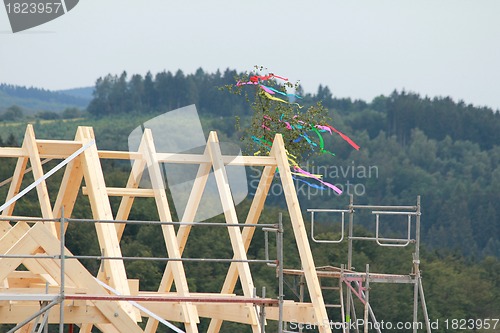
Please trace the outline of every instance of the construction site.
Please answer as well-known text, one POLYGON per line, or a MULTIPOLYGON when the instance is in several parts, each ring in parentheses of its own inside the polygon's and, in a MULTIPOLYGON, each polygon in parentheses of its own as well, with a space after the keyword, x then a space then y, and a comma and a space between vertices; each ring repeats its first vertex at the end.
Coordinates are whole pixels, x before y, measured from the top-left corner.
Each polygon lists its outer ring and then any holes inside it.
POLYGON ((0 160, 16 160, 14 172, 8 182, 8 192, 0 211, 0 324, 10 328, 7 332, 56 332, 151 333, 159 331, 199 332, 200 317, 209 319, 208 333, 218 333, 224 321, 244 324, 253 332, 384 332, 376 317, 383 309, 372 308, 370 290, 374 284, 406 284, 412 288, 412 323, 424 323, 399 331, 431 332, 420 271, 420 237, 421 213, 420 196, 407 205, 382 206, 358 204, 352 195, 347 206, 322 209, 300 206, 281 134, 276 135, 268 156, 231 156, 223 154, 216 132, 210 132, 203 154, 158 152, 152 132, 145 128, 137 151, 98 150, 92 127, 78 127, 74 140, 37 139, 32 126, 28 124, 21 147, 0 147, 0 160), (412 248, 412 258, 407 262, 408 274, 375 273, 368 265, 354 268, 352 261, 355 244, 367 241, 388 248, 412 248), (161 227, 166 250, 163 257, 124 256, 121 245, 124 228, 132 224, 153 224, 161 227), (163 164, 196 165, 197 172, 183 215, 174 221, 165 186, 163 164), (192 228, 226 228, 230 240, 232 253, 230 258, 183 257, 192 228), (226 171, 227 166, 259 167, 263 169, 246 219, 239 218, 226 171), (218 293, 191 292, 184 264, 192 261, 228 263, 229 268, 218 293), (65 235, 68 225, 88 222, 95 227, 101 255, 95 256, 70 253, 65 235), (128 278, 125 262, 132 260, 162 261, 167 264, 156 292, 140 290, 141 281, 128 278), (195 221, 197 212, 210 174, 214 177, 225 222, 195 221), (281 183, 290 224, 285 228, 280 214, 273 223, 263 223, 260 219, 272 181, 281 183), (340 266, 317 266, 311 248, 312 242, 331 247, 346 243, 348 255, 340 266), (131 171, 126 185, 122 187, 107 186, 102 160, 131 161, 131 171), (266 297, 266 289, 257 290, 250 265, 264 265, 277 274, 275 284, 266 288, 278 290, 278 297, 266 297), (135 198, 154 198, 159 221, 140 221, 129 219, 135 198), (293 234, 300 259, 300 267, 284 267, 283 235, 285 229, 293 234), (18 216, 15 212, 16 202, 32 190, 36 193, 39 216, 18 216), (319 216, 329 216, 339 230, 339 239, 319 239, 315 233, 319 216), (381 232, 384 220, 390 216, 404 219, 404 237, 391 238, 381 232), (92 219, 71 218, 79 193, 88 196, 92 219), (361 236, 354 233, 361 210, 369 214, 375 231, 372 236, 361 236), (249 258, 248 251, 253 238, 265 234, 266 249, 264 258, 249 258), (60 170, 63 174, 57 193, 49 193, 50 177, 60 170), (99 274, 93 274, 82 264, 81 260, 95 260, 100 263, 99 274), (118 197, 120 203, 117 212, 112 211, 110 197, 118 197), (285 293, 286 279, 295 281, 293 293, 285 293), (34 182, 22 189, 23 179, 30 172, 34 182), (58 164, 49 170, 44 165, 45 159, 58 160, 58 164), (148 177, 149 188, 139 187, 142 177, 148 177), (274 251, 269 250, 271 240, 274 251))

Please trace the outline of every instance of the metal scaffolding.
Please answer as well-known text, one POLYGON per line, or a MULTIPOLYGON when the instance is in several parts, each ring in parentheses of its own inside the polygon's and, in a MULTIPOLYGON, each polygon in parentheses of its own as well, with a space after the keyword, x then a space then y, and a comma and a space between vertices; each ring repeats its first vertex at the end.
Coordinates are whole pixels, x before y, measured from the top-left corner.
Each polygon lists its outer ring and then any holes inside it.
POLYGON ((58 222, 60 229, 60 253, 56 255, 38 254, 34 255, 18 254, 0 254, 0 259, 34 259, 39 260, 48 259, 57 260, 60 264, 60 284, 58 293, 49 293, 48 283, 46 283, 46 293, 0 292, 0 301, 11 302, 39 302, 40 309, 19 322, 7 332, 10 333, 17 332, 27 325, 31 323, 30 333, 48 332, 50 310, 59 307, 59 333, 64 333, 65 317, 65 309, 72 306, 70 301, 126 301, 148 316, 157 320, 161 323, 178 333, 185 333, 181 329, 138 303, 143 302, 181 303, 238 304, 252 304, 258 309, 259 321, 262 325, 260 330, 265 333, 266 314, 265 307, 278 307, 278 332, 282 332, 283 322, 283 230, 281 212, 277 224, 229 225, 225 223, 203 222, 181 222, 98 220, 65 218, 63 211, 59 219, 28 218, 0 217, 0 221, 6 221, 12 223, 20 223, 24 222, 35 223, 58 222), (83 294, 67 292, 65 287, 66 271, 66 260, 91 259, 101 261, 101 267, 106 260, 150 261, 163 262, 175 261, 188 262, 215 262, 263 264, 275 268, 278 281, 279 294, 276 299, 265 297, 265 287, 263 287, 262 296, 258 297, 255 289, 253 297, 218 296, 211 294, 183 296, 173 295, 166 296, 158 295, 122 295, 116 290, 100 280, 95 279, 102 287, 110 292, 109 294, 83 294), (206 258, 133 257, 117 256, 67 255, 65 229, 68 223, 110 223, 152 225, 158 225, 212 227, 260 228, 264 232, 266 248, 265 255, 266 259, 250 259, 206 258), (276 259, 269 259, 268 233, 274 233, 276 237, 276 259))
MULTIPOLYGON (((311 214, 311 238, 315 243, 332 245, 347 242, 347 254, 346 263, 338 267, 327 266, 317 268, 318 278, 325 278, 338 279, 339 286, 334 288, 340 292, 340 304, 326 304, 327 307, 336 307, 340 309, 341 315, 341 322, 331 324, 341 328, 344 333, 351 332, 350 320, 357 322, 358 317, 354 303, 356 299, 362 303, 363 307, 362 319, 363 325, 363 332, 367 333, 370 326, 379 333, 383 332, 375 316, 375 312, 370 303, 370 283, 379 283, 413 284, 413 320, 412 331, 416 333, 421 325, 418 320, 418 304, 420 300, 424 319, 425 331, 430 333, 431 329, 424 294, 420 269, 420 235, 421 213, 420 196, 417 197, 416 204, 411 206, 390 206, 360 205, 354 203, 354 198, 351 194, 349 204, 346 209, 307 209, 311 214), (407 274, 385 274, 371 272, 368 263, 364 272, 355 271, 353 265, 353 254, 354 250, 353 243, 359 241, 371 241, 382 247, 400 248, 409 246, 413 246, 413 256, 411 272, 407 274), (319 240, 315 234, 315 215, 322 214, 340 214, 340 237, 335 240, 319 240), (405 237, 401 238, 390 238, 381 236, 381 217, 390 215, 407 217, 405 237), (368 210, 375 218, 375 235, 370 237, 354 235, 355 214, 356 210, 368 210), (348 216, 347 235, 345 233, 346 215, 348 216), (371 325, 368 324, 371 319, 371 325)), ((302 270, 285 269, 285 274, 298 276, 302 278, 303 274, 302 270)), ((304 289, 300 288, 298 295, 301 302, 304 297, 304 289)), ((359 326, 354 324, 354 332, 359 333, 359 326)))

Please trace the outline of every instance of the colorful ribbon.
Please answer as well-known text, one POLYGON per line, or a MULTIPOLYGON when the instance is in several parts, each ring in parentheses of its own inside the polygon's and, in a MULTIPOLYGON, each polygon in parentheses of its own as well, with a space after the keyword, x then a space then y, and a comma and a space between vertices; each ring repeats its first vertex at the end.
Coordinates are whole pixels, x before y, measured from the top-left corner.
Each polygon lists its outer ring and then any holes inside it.
MULTIPOLYGON (((284 124, 287 130, 292 130, 299 131, 298 135, 294 142, 299 142, 304 139, 311 146, 311 150, 318 146, 321 153, 327 153, 335 156, 335 154, 325 149, 325 145, 322 133, 328 132, 332 136, 334 131, 344 140, 348 142, 354 149, 359 150, 361 147, 346 135, 328 124, 323 125, 319 124, 312 125, 300 120, 294 120, 300 116, 298 115, 293 116, 294 121, 291 123, 284 118, 284 113, 280 117, 279 122, 284 124), (313 141, 306 132, 314 132, 318 138, 318 142, 313 141)), ((288 81, 288 79, 271 73, 268 75, 252 75, 247 82, 238 81, 235 86, 250 85, 257 85, 261 89, 260 94, 268 99, 282 103, 297 105, 300 109, 302 106, 295 102, 290 102, 275 96, 277 94, 285 96, 289 98, 296 98, 300 99, 303 98, 295 94, 289 94, 269 86, 262 84, 262 82, 275 78, 281 80, 288 81)), ((291 169, 292 178, 311 187, 323 190, 327 187, 333 190, 338 194, 342 194, 342 190, 334 185, 323 180, 322 175, 309 173, 301 168, 296 161, 296 156, 293 155, 286 151, 288 162, 291 169), (322 185, 311 183, 302 178, 314 179, 322 185)), ((263 137, 252 136, 252 140, 264 148, 269 153, 273 143, 267 140, 263 137)), ((267 131, 271 131, 271 129, 263 120, 261 127, 267 131)), ((274 121, 270 116, 264 114, 263 118, 268 121, 274 121)), ((260 149, 253 155, 258 155, 262 153, 260 149)))
POLYGON ((297 166, 294 166, 294 170, 308 178, 312 178, 316 180, 322 184, 332 189, 338 194, 342 194, 342 190, 341 190, 337 187, 334 185, 324 181, 315 175, 312 174, 304 170, 297 166))
POLYGON ((273 96, 267 92, 265 91, 263 91, 264 96, 271 100, 273 100, 284 103, 289 104, 297 105, 299 108, 300 109, 304 107, 300 105, 299 104, 294 102, 294 103, 289 102, 279 98, 273 96))

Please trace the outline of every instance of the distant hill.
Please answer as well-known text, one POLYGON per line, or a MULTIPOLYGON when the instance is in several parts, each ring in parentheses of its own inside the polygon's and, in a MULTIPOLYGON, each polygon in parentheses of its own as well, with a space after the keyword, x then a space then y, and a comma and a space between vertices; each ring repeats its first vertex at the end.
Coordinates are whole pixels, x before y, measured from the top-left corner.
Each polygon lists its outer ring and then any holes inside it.
POLYGON ((90 101, 93 97, 93 95, 94 87, 80 87, 82 88, 77 88, 55 91, 58 93, 75 97, 87 100, 87 102, 91 102, 90 101))
POLYGON ((80 88, 63 91, 52 91, 38 88, 18 86, 2 83, 0 86, 0 112, 14 105, 21 107, 25 115, 34 114, 43 111, 61 112, 67 108, 75 108, 85 109, 88 105, 92 97, 92 88, 80 88))

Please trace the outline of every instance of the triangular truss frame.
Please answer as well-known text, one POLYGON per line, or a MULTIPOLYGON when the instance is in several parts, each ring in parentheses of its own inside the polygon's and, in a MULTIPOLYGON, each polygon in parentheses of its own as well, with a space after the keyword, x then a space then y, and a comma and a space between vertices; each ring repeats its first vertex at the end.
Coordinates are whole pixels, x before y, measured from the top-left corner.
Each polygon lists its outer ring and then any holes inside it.
MULTIPOLYGON (((183 301, 162 303, 148 301, 146 297, 138 303, 166 320, 183 323, 186 332, 198 332, 199 317, 212 318, 208 332, 218 332, 224 320, 248 324, 254 333, 261 332, 258 310, 251 301, 228 303, 214 302, 223 297, 247 299, 254 297, 254 282, 247 260, 247 252, 254 234, 254 228, 227 227, 235 261, 230 265, 220 294, 202 294, 206 301, 193 303, 188 300, 198 298, 202 295, 190 292, 182 261, 168 261, 157 292, 140 292, 137 281, 128 280, 123 260, 103 260, 99 274, 96 278, 77 260, 66 260, 62 275, 59 243, 61 230, 60 219, 62 210, 65 216, 71 216, 80 188, 89 198, 93 219, 100 221, 127 221, 136 197, 154 197, 161 222, 172 222, 172 216, 167 197, 161 167, 161 163, 179 163, 200 165, 181 222, 193 222, 209 176, 213 172, 227 224, 253 225, 258 223, 275 174, 279 172, 294 235, 311 302, 284 301, 283 320, 317 325, 320 332, 331 332, 323 298, 298 199, 289 166, 282 136, 276 134, 269 156, 226 156, 222 154, 216 132, 210 132, 204 154, 178 154, 157 152, 151 130, 145 129, 137 152, 101 151, 92 143, 95 139, 92 127, 78 127, 74 140, 37 140, 32 126, 28 124, 21 148, 0 148, 0 158, 18 158, 6 200, 10 200, 18 194, 29 162, 35 179, 39 180, 36 188, 42 221, 13 216, 15 202, 2 211, 2 217, 12 221, 0 221, 0 323, 18 323, 41 307, 35 302, 20 302, 25 292, 54 291, 61 287, 62 278, 65 295, 79 295, 110 296, 109 291, 102 286, 102 281, 123 296, 132 295, 140 299, 141 295, 168 297, 173 295, 180 297, 183 301), (255 166, 264 167, 251 207, 244 223, 239 222, 226 172, 226 165, 255 166), (84 151, 67 163, 54 205, 52 205, 44 176, 43 159, 66 159, 84 146, 84 151), (131 172, 125 188, 107 187, 100 159, 133 160, 131 172), (113 217, 109 196, 121 196, 120 206, 113 217), (138 188, 147 168, 152 189, 138 188), (233 295, 238 279, 244 295, 233 295), (16 270, 22 263, 28 271, 16 270), (30 256, 53 256, 38 259, 30 256), (176 292, 170 292, 174 282, 176 292)), ((66 300, 62 302, 65 322, 80 325, 80 332, 91 332, 93 325, 103 332, 156 332, 158 320, 133 307, 130 302, 122 300, 66 300), (144 330, 138 324, 142 315, 149 317, 144 330)), ((120 242, 126 224, 114 223, 95 223, 99 245, 106 257, 122 257, 120 242)), ((181 225, 177 232, 172 225, 161 225, 168 258, 181 258, 193 225, 181 225)), ((278 320, 278 311, 275 306, 266 309, 266 319, 278 320)), ((57 324, 59 317, 54 314, 48 317, 48 322, 57 324)), ((27 332, 33 328, 28 325, 18 330, 27 332)), ((72 256, 66 248, 64 256, 72 256)))

